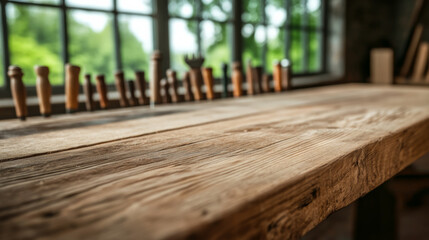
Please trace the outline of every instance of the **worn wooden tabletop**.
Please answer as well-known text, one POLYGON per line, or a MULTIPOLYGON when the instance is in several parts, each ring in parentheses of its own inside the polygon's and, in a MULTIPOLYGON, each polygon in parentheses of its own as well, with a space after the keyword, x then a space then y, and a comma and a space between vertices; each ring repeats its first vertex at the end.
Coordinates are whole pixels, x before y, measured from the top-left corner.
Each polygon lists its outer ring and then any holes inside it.
POLYGON ((15 120, 0 121, 0 239, 28 239, 43 238, 66 239, 95 239, 248 238, 299 238, 334 211, 347 205, 379 185, 421 156, 429 151, 429 90, 409 87, 359 85, 340 85, 336 86, 208 102, 162 106, 153 109, 139 107, 91 113, 80 113, 69 116, 55 116, 50 119, 30 118, 26 123, 15 120))

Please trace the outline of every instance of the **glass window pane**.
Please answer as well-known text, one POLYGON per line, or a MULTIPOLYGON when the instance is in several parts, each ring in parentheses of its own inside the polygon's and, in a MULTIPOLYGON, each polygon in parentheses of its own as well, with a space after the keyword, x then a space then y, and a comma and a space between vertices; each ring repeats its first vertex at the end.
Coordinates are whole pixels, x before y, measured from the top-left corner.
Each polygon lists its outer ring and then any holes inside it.
POLYGON ((321 1, 319 0, 307 0, 307 8, 308 12, 309 24, 311 26, 318 27, 322 25, 321 10, 321 1))
POLYGON ((148 79, 149 74, 149 65, 150 55, 153 50, 152 21, 151 17, 145 17, 126 15, 119 15, 119 27, 120 31, 122 62, 126 79, 134 78, 134 71, 139 70, 144 70, 148 79))
POLYGON ((265 8, 265 11, 268 23, 269 24, 277 26, 280 26, 284 24, 286 20, 287 15, 285 5, 285 1, 283 0, 267 0, 265 8))
POLYGON ((16 0, 14 1, 25 2, 37 3, 52 4, 59 4, 60 2, 60 0, 16 0))
POLYGON ((274 62, 278 62, 285 58, 284 54, 285 52, 285 37, 284 30, 282 30, 276 27, 268 27, 267 30, 267 52, 266 71, 268 72, 272 72, 274 62))
POLYGON ((172 16, 177 16, 189 18, 190 17, 195 17, 196 15, 196 0, 169 0, 169 4, 168 8, 169 10, 169 14, 172 16))
POLYGON ((263 19, 262 15, 262 11, 263 7, 262 6, 262 2, 259 0, 243 0, 243 7, 242 20, 245 22, 258 23, 262 23, 263 19))
POLYGON ((115 60, 113 49, 114 49, 111 16, 105 13, 76 10, 71 10, 68 12, 69 34, 69 43, 70 61, 71 63, 82 67, 82 77, 84 73, 97 74, 106 74, 106 80, 109 84, 113 82, 113 73, 115 69, 114 64, 115 60))
POLYGON ((81 7, 99 9, 109 10, 113 9, 113 1, 111 0, 66 0, 66 5, 70 6, 81 7))
POLYGON ((170 34, 169 32, 170 40, 170 57, 171 67, 177 71, 181 74, 186 71, 188 71, 188 67, 184 61, 184 54, 197 54, 198 50, 197 46, 197 34, 196 36, 197 28, 197 21, 189 21, 178 19, 172 19, 169 21, 170 27, 170 34))
POLYGON ((242 33, 244 46, 243 53, 243 61, 246 62, 251 59, 253 65, 262 65, 264 56, 263 55, 263 48, 266 38, 266 31, 264 26, 256 26, 249 24, 245 24, 242 29, 242 33))
POLYGON ((9 34, 9 39, 11 64, 20 66, 23 70, 24 74, 23 80, 26 85, 35 85, 36 79, 34 68, 35 65, 47 65, 50 69, 50 78, 51 84, 56 85, 63 83, 63 64, 61 58, 61 52, 59 18, 59 10, 55 8, 15 5, 16 4, 7 4, 7 15, 9 34))
POLYGON ((201 36, 202 48, 205 58, 205 66, 209 66, 213 68, 213 76, 218 77, 222 76, 221 63, 230 63, 231 57, 230 44, 228 44, 230 41, 230 34, 232 26, 229 24, 222 24, 216 23, 209 21, 203 21, 201 24, 201 30, 202 28, 201 36))
POLYGON ((121 0, 117 1, 118 10, 121 11, 133 12, 150 14, 153 10, 152 9, 152 1, 150 0, 121 0))
POLYGON ((292 19, 291 21, 293 26, 301 26, 303 22, 302 19, 304 15, 304 4, 303 6, 304 0, 292 0, 291 13, 292 11, 292 19))
POLYGON ((291 38, 292 38, 290 53, 291 62, 292 66, 292 70, 294 73, 298 73, 302 72, 304 68, 303 63, 303 54, 304 52, 302 46, 303 32, 299 30, 292 30, 291 38))
POLYGON ((219 21, 224 21, 232 18, 232 1, 230 0, 202 0, 203 6, 203 17, 209 19, 211 19, 219 21))
POLYGON ((321 50, 322 46, 321 41, 321 33, 313 31, 309 33, 309 71, 312 72, 316 72, 321 71, 321 50))

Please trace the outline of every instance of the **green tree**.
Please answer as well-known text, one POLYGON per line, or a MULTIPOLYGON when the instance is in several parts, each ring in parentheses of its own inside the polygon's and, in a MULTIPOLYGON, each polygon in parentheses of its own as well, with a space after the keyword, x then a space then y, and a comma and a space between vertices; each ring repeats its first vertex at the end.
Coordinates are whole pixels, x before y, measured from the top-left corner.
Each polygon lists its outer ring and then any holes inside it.
MULTIPOLYGON (((7 16, 9 31, 9 46, 11 54, 11 64, 20 66, 23 70, 25 75, 23 79, 26 85, 35 85, 36 76, 33 69, 35 65, 45 65, 50 67, 50 80, 53 85, 63 84, 64 73, 64 67, 61 58, 61 48, 59 20, 59 9, 46 7, 22 6, 23 5, 8 4, 7 16)), ((108 82, 113 82, 113 73, 115 69, 113 37, 111 20, 99 33, 95 31, 87 25, 80 22, 73 18, 73 14, 70 10, 68 16, 69 50, 71 63, 81 66, 83 74, 86 72, 94 74, 105 74, 108 82)), ((143 49, 139 41, 130 30, 128 22, 121 22, 120 31, 121 29, 122 50, 124 57, 123 62, 127 69, 135 69, 148 68, 148 55, 143 49)))
POLYGON ((23 70, 24 74, 23 80, 26 85, 34 85, 36 78, 34 71, 34 65, 45 65, 50 67, 50 79, 52 84, 62 84, 63 69, 60 58, 59 25, 59 13, 56 9, 8 4, 7 13, 7 17, 9 32, 9 44, 11 59, 11 64, 20 66, 23 70))

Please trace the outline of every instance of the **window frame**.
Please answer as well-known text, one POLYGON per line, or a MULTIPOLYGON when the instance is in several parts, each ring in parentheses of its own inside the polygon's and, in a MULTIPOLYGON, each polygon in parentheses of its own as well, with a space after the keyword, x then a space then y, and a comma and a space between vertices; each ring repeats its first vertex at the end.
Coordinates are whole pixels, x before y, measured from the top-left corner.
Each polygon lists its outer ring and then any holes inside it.
MULTIPOLYGON (((267 33, 269 27, 277 28, 285 33, 285 46, 283 54, 285 58, 290 59, 290 51, 292 43, 292 30, 301 31, 303 33, 303 39, 301 42, 304 51, 303 58, 304 71, 299 73, 293 73, 293 76, 311 76, 325 74, 326 72, 326 52, 327 30, 327 0, 320 0, 321 25, 318 27, 306 26, 308 19, 308 15, 304 14, 302 16, 304 23, 299 26, 293 24, 291 20, 292 18, 292 0, 283 0, 283 7, 285 8, 287 17, 285 22, 280 25, 273 25, 268 22, 266 11, 265 9, 267 5, 267 0, 258 0, 261 4, 261 11, 262 21, 258 22, 246 22, 242 20, 242 27, 246 24, 250 24, 254 26, 263 26, 265 30, 266 39, 262 47, 262 54, 263 56, 262 63, 264 71, 266 70, 266 65, 268 49, 267 33), (311 72, 308 70, 309 60, 308 62, 309 52, 309 38, 310 32, 320 33, 321 37, 321 42, 320 57, 321 65, 319 71, 311 72)), ((304 13, 308 13, 307 2, 308 0, 303 0, 304 13)), ((241 39, 243 46, 244 39, 241 39)), ((240 15, 240 19, 242 19, 242 15, 240 15)), ((244 10, 240 13, 243 14, 244 10)))
MULTIPOLYGON (((235 37, 234 32, 236 32, 237 26, 235 25, 237 16, 235 14, 235 5, 234 7, 235 2, 241 2, 236 0, 231 0, 232 7, 231 12, 231 17, 223 21, 215 19, 208 17, 203 17, 203 10, 204 6, 202 0, 194 0, 196 5, 196 12, 195 16, 187 17, 176 15, 171 14, 167 6, 168 24, 172 19, 177 19, 185 21, 192 21, 196 22, 197 27, 196 31, 197 51, 196 53, 187 53, 190 54, 199 54, 204 57, 202 46, 202 40, 201 35, 202 31, 201 27, 201 23, 205 21, 209 21, 217 24, 221 24, 230 25, 231 29, 232 29, 231 36, 229 40, 230 50, 230 55, 229 57, 232 63, 237 56, 234 52, 234 43, 235 37)), ((170 44, 170 38, 169 41, 169 54, 171 53, 170 44)), ((215 76, 215 80, 221 79, 218 77, 217 79, 215 76)), ((168 65, 171 66, 171 61, 168 65)), ((167 4, 170 2, 167 0, 167 4)))

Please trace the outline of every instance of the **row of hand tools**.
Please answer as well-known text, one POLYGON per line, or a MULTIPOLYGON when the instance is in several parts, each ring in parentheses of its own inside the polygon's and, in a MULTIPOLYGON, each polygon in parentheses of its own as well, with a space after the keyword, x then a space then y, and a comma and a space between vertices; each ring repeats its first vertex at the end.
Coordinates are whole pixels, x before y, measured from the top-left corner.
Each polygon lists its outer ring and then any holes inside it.
MULTIPOLYGON (((182 81, 185 95, 179 95, 177 73, 173 69, 166 70, 166 77, 162 79, 161 66, 162 57, 160 51, 155 51, 151 58, 150 97, 146 97, 146 83, 144 71, 135 71, 135 80, 125 81, 124 71, 115 72, 115 85, 119 95, 119 102, 121 107, 152 104, 169 103, 176 103, 184 101, 199 101, 204 99, 211 100, 215 99, 213 69, 209 67, 202 67, 205 59, 201 56, 185 56, 184 60, 191 69, 184 74, 182 81), (136 87, 139 93, 137 98, 135 94, 136 87), (201 87, 204 81, 205 93, 201 87)), ((22 80, 24 74, 21 68, 17 66, 10 66, 8 72, 11 82, 11 89, 17 117, 24 121, 27 117, 26 90, 22 80)), ((66 112, 71 113, 78 111, 79 105, 78 99, 80 88, 79 78, 81 67, 69 64, 65 64, 65 104, 66 112)), ((51 102, 52 88, 49 81, 49 68, 45 66, 35 66, 34 70, 37 76, 36 85, 40 114, 47 117, 51 115, 51 102)), ((253 67, 249 61, 246 67, 246 74, 247 96, 271 91, 269 74, 264 74, 261 66, 253 67)), ((291 88, 291 68, 287 59, 274 64, 273 74, 274 90, 280 92, 291 88)), ((244 96, 242 67, 240 62, 233 62, 231 77, 234 97, 244 96)), ((95 111, 94 90, 90 74, 84 74, 83 90, 85 95, 85 106, 88 111, 95 111)), ((96 88, 99 98, 100 109, 109 109, 108 93, 104 75, 96 75, 96 88)), ((221 79, 222 85, 222 98, 228 97, 228 89, 229 81, 227 64, 222 64, 223 75, 221 79)))

